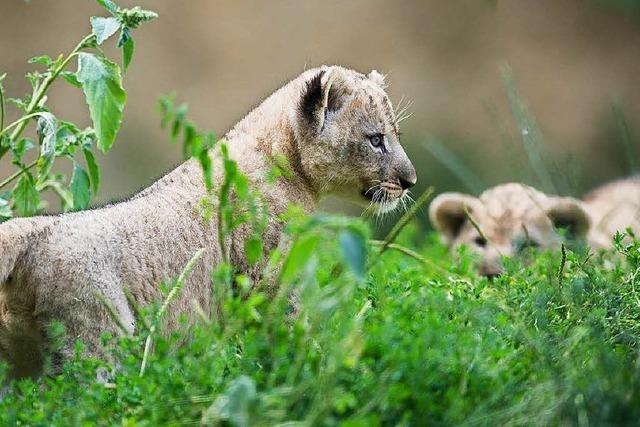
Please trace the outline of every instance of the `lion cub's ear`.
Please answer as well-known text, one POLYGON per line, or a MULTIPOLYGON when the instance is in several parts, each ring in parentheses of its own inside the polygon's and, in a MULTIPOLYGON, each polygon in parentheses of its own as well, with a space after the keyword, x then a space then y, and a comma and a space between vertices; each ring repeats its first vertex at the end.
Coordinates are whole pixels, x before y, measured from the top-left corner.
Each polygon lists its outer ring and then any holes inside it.
POLYGON ((443 193, 434 199, 429 208, 429 216, 432 224, 442 237, 444 243, 450 245, 458 236, 468 218, 467 217, 466 208, 472 214, 479 209, 480 201, 475 197, 465 194, 464 193, 443 193))
POLYGON ((381 88, 384 89, 386 88, 385 75, 384 75, 380 73, 376 70, 372 70, 367 76, 367 78, 373 82, 381 88))
POLYGON ((352 92, 346 76, 344 70, 337 67, 333 67, 326 70, 322 70, 308 81, 303 91, 299 107, 299 115, 304 124, 317 134, 324 128, 325 122, 331 114, 337 112, 343 108, 352 92))
POLYGON ((591 219, 583 204, 580 200, 569 197, 551 197, 546 208, 546 213, 555 228, 567 230, 569 239, 583 239, 587 234, 591 226, 591 219))

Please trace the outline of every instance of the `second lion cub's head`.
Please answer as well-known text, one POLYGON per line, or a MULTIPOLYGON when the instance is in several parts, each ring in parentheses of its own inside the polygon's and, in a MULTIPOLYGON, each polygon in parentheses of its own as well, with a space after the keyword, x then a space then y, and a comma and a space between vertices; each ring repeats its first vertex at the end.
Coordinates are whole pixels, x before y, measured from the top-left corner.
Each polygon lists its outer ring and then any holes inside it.
POLYGON ((559 247, 563 237, 571 240, 584 241, 590 226, 590 217, 580 200, 568 197, 549 196, 531 187, 516 182, 497 186, 485 191, 478 198, 460 193, 445 193, 438 196, 431 204, 429 214, 432 224, 440 234, 444 242, 453 248, 464 244, 479 257, 479 272, 486 276, 495 276, 502 272, 502 257, 525 257, 528 249, 551 249, 559 247))
POLYGON ((321 193, 333 193, 358 201, 371 202, 378 212, 393 210, 407 194, 407 189, 416 183, 416 172, 399 141, 398 118, 384 89, 384 77, 374 70, 367 75, 336 66, 326 67, 310 70, 303 74, 299 86, 301 94, 293 122, 297 140, 305 142, 298 146, 301 165, 305 173, 321 193))

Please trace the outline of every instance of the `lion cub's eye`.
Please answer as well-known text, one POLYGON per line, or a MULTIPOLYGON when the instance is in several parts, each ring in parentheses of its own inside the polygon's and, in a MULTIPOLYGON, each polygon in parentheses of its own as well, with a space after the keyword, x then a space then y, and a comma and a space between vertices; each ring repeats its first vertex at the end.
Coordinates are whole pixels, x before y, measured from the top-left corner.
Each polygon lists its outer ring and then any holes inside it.
POLYGON ((478 246, 483 248, 484 247, 487 245, 487 241, 484 237, 480 236, 478 236, 474 239, 474 243, 478 246))
POLYGON ((379 147, 383 146, 384 142, 384 135, 380 134, 376 134, 369 136, 369 140, 372 146, 375 147, 379 147))
POLYGON ((532 249, 539 249, 540 247, 539 243, 535 241, 531 240, 527 238, 522 238, 524 239, 517 239, 514 243, 515 248, 519 252, 524 252, 525 250, 532 249))

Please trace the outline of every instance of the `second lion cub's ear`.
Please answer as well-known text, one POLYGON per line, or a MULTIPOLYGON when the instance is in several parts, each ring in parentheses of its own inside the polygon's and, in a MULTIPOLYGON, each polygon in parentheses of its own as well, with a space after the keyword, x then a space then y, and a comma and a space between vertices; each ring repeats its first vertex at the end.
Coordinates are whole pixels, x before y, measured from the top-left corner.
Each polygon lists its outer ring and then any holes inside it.
POLYGON ((546 213, 555 228, 560 229, 565 229, 570 234, 566 237, 570 239, 583 239, 587 234, 591 226, 591 219, 586 209, 581 201, 570 197, 551 197, 546 209, 546 213))
POLYGON ((322 70, 308 81, 303 91, 299 107, 299 116, 312 131, 319 132, 323 129, 326 120, 329 119, 331 114, 340 110, 345 104, 351 92, 349 85, 343 70, 337 67, 332 67, 326 70, 322 70))
POLYGON ((429 208, 429 217, 432 225, 440 234, 444 243, 450 245, 458 236, 467 220, 467 208, 471 214, 480 208, 480 201, 475 197, 460 193, 451 192, 441 194, 434 199, 429 208))

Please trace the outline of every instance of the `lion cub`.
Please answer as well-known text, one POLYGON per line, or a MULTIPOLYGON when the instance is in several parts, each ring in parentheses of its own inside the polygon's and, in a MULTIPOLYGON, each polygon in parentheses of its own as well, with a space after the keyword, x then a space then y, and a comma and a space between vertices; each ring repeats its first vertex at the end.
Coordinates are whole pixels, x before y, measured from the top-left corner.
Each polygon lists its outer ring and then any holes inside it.
MULTIPOLYGON (((119 334, 122 324, 130 333, 136 329, 136 318, 124 292, 127 288, 141 307, 163 298, 158 284, 177 275, 196 251, 205 247, 205 255, 192 272, 180 296, 171 305, 167 314, 167 330, 177 327, 180 314, 191 315, 194 300, 205 310, 211 310, 210 272, 221 260, 217 220, 205 221, 198 210, 199 202, 206 194, 199 165, 191 159, 128 201, 93 210, 55 216, 15 219, 0 225, 0 356, 11 363, 13 376, 35 375, 40 372, 47 343, 45 330, 53 320, 62 321, 71 340, 83 339, 89 354, 99 353, 101 333, 119 334), (115 321, 110 311, 116 312, 120 322, 115 321), (102 301, 106 300, 113 310, 108 310, 102 301)), ((277 246, 284 225, 279 218, 290 204, 302 205, 309 213, 323 196, 334 194, 371 205, 382 211, 393 209, 416 181, 416 172, 400 143, 398 120, 385 90, 382 76, 375 71, 365 74, 337 66, 324 66, 303 73, 270 96, 243 119, 226 136, 229 152, 255 189, 260 191, 269 209, 269 221, 263 236, 265 253, 277 246), (276 155, 286 157, 293 176, 268 185, 268 173, 276 155)), ((230 260, 238 272, 258 280, 259 269, 250 266, 245 257, 244 244, 251 231, 240 226, 225 242, 230 260)), ((212 154, 216 183, 222 180, 219 154, 212 154)), ((74 354, 71 342, 61 350, 62 359, 74 354)))
POLYGON ((612 241, 611 237, 618 230, 623 231, 628 227, 640 230, 639 212, 640 208, 640 180, 633 178, 610 183, 594 190, 582 200, 573 198, 547 195, 527 185, 516 183, 502 184, 485 191, 478 198, 460 193, 445 193, 440 195, 431 203, 429 214, 431 222, 446 244, 453 248, 464 244, 480 256, 479 271, 482 275, 492 277, 502 273, 501 257, 523 256, 529 248, 546 249, 556 249, 564 239, 583 242, 594 248, 609 247, 612 241))

